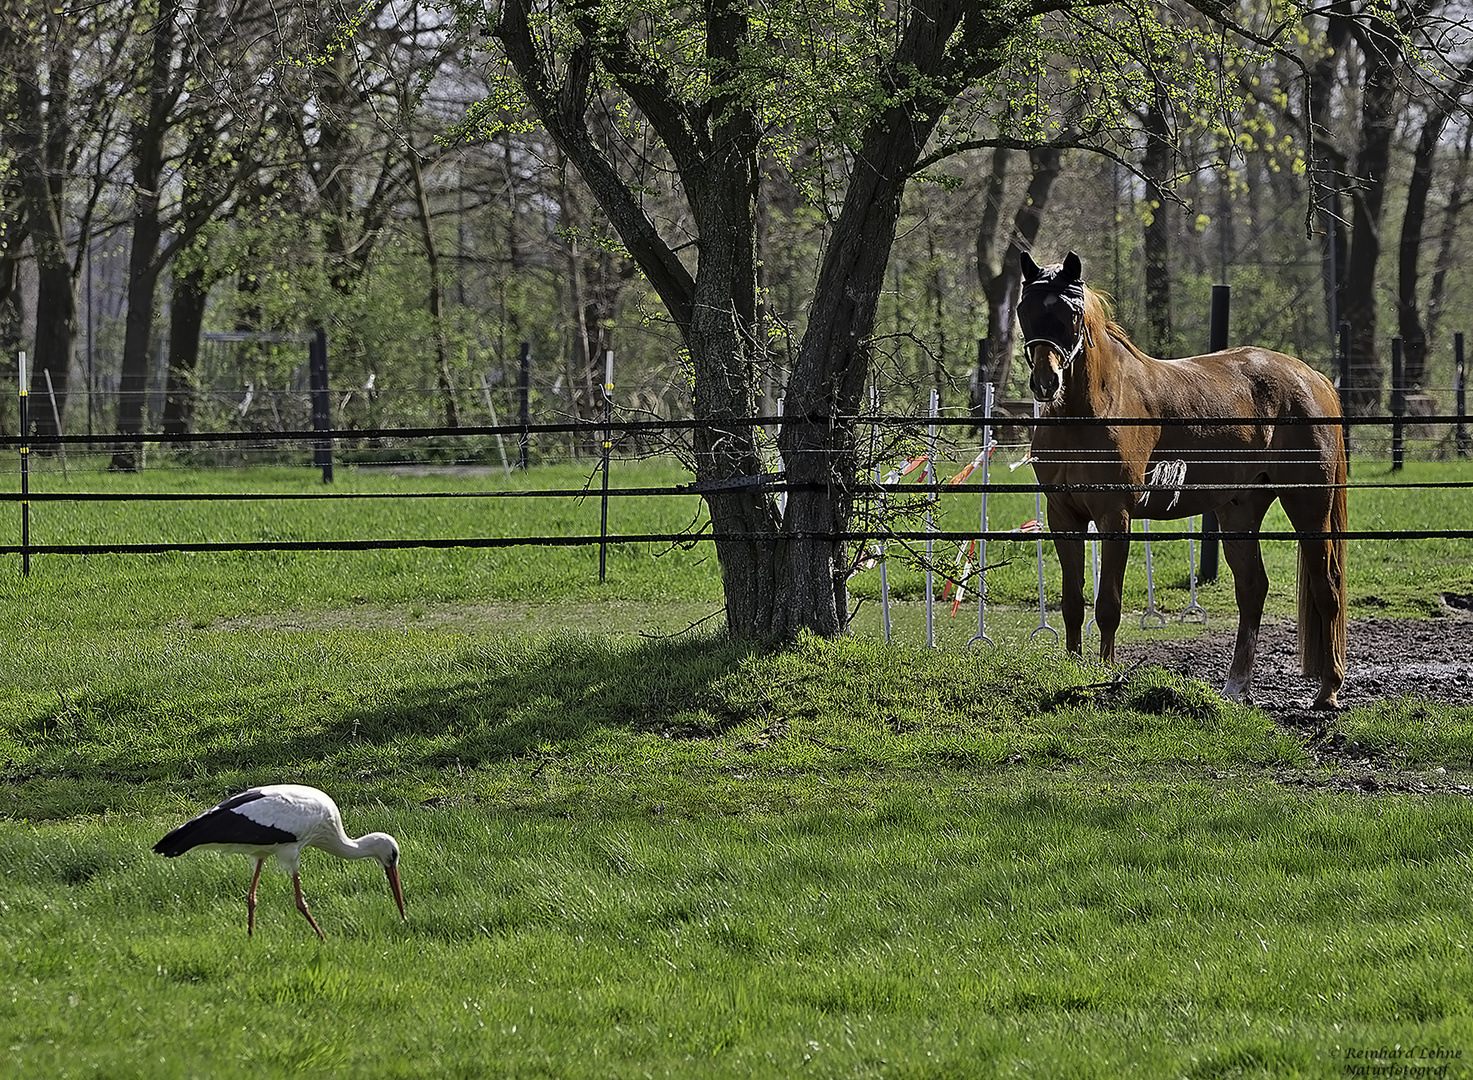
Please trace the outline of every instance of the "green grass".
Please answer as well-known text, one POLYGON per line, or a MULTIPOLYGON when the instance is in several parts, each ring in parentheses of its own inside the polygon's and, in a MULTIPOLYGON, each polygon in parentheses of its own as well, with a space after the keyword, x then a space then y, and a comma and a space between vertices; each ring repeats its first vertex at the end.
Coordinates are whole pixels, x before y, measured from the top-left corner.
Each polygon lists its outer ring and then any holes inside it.
MULTIPOLYGON (((403 552, 38 558, 31 579, 0 568, 0 1028, 7 1076, 754 1076, 1345 1077, 1351 1063, 1438 1065, 1442 1060, 1351 1056, 1396 1047, 1464 1052, 1445 1075, 1466 1075, 1473 1028, 1467 982, 1473 801, 1454 795, 1348 795, 1351 765, 1316 753, 1331 742, 1389 775, 1453 786, 1473 779, 1473 711, 1408 700, 1344 713, 1315 735, 1285 730, 1197 682, 1150 669, 1119 673, 1015 642, 1029 631, 1028 590, 994 613, 1006 641, 997 649, 962 649, 976 618, 940 619, 951 648, 921 650, 913 600, 897 647, 865 634, 768 652, 699 634, 657 638, 720 606, 714 566, 697 552, 625 551, 601 589, 588 552, 403 552), (228 791, 281 779, 316 783, 340 799, 351 832, 385 828, 400 838, 409 921, 400 923, 380 871, 308 852, 303 883, 328 940, 311 935, 281 874, 264 875, 254 939, 243 930, 248 860, 203 852, 165 861, 148 850, 163 832, 228 791)), ((286 527, 340 535, 488 535, 540 529, 554 508, 473 498, 315 506, 309 529, 291 501, 232 509, 37 505, 43 537, 261 534, 286 527)), ((1444 498, 1365 489, 1355 504, 1397 529, 1457 516, 1444 498)), ((1352 588, 1415 611, 1395 565, 1417 561, 1421 542, 1392 542, 1352 588)), ((209 489, 317 491, 310 473, 287 470, 165 477, 209 489)), ((691 520, 693 499, 619 507, 621 531, 691 520)), ((1469 591, 1467 558, 1421 559, 1424 591, 1469 591)), ((441 490, 451 479, 410 480, 344 468, 339 484, 441 490)), ((144 477, 71 476, 75 488, 162 482, 144 477)), ((666 474, 630 465, 631 483, 666 474)))
MULTIPOLYGON (((612 543, 606 582, 598 583, 596 547, 477 549, 147 556, 38 556, 32 572, 65 591, 66 617, 90 621, 105 633, 123 604, 156 622, 179 620, 195 624, 307 608, 345 611, 393 609, 410 621, 453 615, 483 628, 505 618, 520 623, 541 604, 623 605, 613 624, 620 629, 650 629, 638 610, 654 604, 678 607, 668 622, 696 620, 720 608, 719 574, 709 546, 612 543), (170 584, 182 574, 208 581, 209 588, 182 595, 170 584)), ((498 499, 485 493, 506 490, 582 489, 591 482, 590 466, 563 465, 503 475, 401 475, 374 468, 340 467, 329 490, 309 468, 198 470, 177 467, 124 476, 73 469, 65 478, 47 461, 32 483, 33 492, 140 491, 281 495, 282 501, 108 502, 38 502, 32 506, 32 542, 54 544, 597 535, 599 499, 498 499), (464 493, 463 497, 301 499, 326 493, 363 495, 464 493)), ((1424 617, 1442 612, 1442 593, 1473 594, 1473 548, 1467 540, 1356 540, 1351 546, 1349 587, 1352 615, 1424 617)), ((1402 487, 1407 482, 1473 481, 1473 462, 1414 462, 1395 475, 1378 462, 1362 461, 1352 475, 1351 528, 1369 530, 1464 529, 1473 521, 1473 490, 1402 487)), ((988 592, 994 624, 1008 640, 1022 640, 1037 626, 1037 542, 1022 539, 989 544, 988 592)), ((677 533, 705 520, 695 495, 612 499, 609 524, 614 535, 677 533)), ((1190 600, 1186 542, 1162 541, 1152 545, 1156 607, 1173 619, 1190 600)), ((899 621, 919 641, 924 578, 917 555, 892 548, 888 574, 899 621)), ((1295 546, 1286 540, 1263 543, 1270 583, 1269 616, 1294 616, 1295 546)), ((937 630, 945 643, 964 644, 976 630, 973 594, 954 618, 939 598, 956 549, 937 544, 937 630)), ((613 469, 613 486, 654 487, 687 483, 691 477, 669 462, 618 462, 613 469)), ((879 571, 869 569, 850 581, 860 633, 879 633, 879 571)), ((1014 528, 1035 516, 1034 496, 1009 492, 989 499, 989 522, 993 529, 1014 528)), ((1197 586, 1197 599, 1214 620, 1232 620, 1236 611, 1230 570, 1223 564, 1217 584, 1197 586)), ((977 527, 977 496, 946 494, 938 505, 937 528, 960 531, 977 527)), ((1127 571, 1125 628, 1129 631, 1146 605, 1144 551, 1135 550, 1127 571)), ((1060 576, 1050 544, 1044 544, 1047 603, 1057 608, 1060 576)), ((19 542, 19 511, 0 516, 0 544, 19 542)), ((1264 522, 1265 531, 1289 530, 1277 505, 1264 522)), ((1010 473, 998 466, 994 480, 1025 482, 1028 470, 1010 473)), ((0 573, 0 601, 17 584, 0 573)), ((1157 523, 1157 531, 1178 531, 1178 523, 1157 523)), ((943 480, 959 462, 939 467, 943 480)))
POLYGON ((378 1076, 787 1075, 1309 1076, 1342 1076, 1346 1048, 1466 1046, 1473 1024, 1459 979, 1469 950, 1465 802, 1301 798, 1239 783, 1153 785, 1019 774, 935 791, 886 785, 857 805, 795 811, 691 814, 610 799, 555 813, 520 807, 377 808, 373 821, 402 837, 410 921, 399 924, 379 873, 308 855, 308 886, 330 939, 320 945, 293 910, 281 877, 267 877, 254 940, 241 927, 245 860, 204 855, 166 864, 140 855, 154 835, 147 819, 113 817, 0 831, 6 880, 4 960, 11 992, 0 1004, 16 1075, 374 1075, 378 1076))

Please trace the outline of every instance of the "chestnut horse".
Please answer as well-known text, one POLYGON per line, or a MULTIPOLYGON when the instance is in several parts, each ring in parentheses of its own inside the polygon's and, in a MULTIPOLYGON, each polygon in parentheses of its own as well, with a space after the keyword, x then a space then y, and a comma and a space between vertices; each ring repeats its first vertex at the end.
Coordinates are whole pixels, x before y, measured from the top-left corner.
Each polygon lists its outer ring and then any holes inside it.
MULTIPOLYGON (((1069 485, 1071 490, 1047 492, 1049 529, 1078 535, 1054 540, 1063 571, 1062 607, 1068 650, 1081 653, 1083 617, 1084 532, 1092 520, 1101 533, 1129 533, 1132 518, 1178 519, 1214 511, 1224 534, 1223 549, 1234 578, 1239 617, 1236 645, 1223 693, 1230 698, 1248 699, 1268 582, 1256 533, 1276 497, 1296 531, 1304 535, 1298 542, 1298 639, 1302 672, 1320 681, 1315 708, 1335 708, 1345 673, 1347 610, 1344 536, 1348 522, 1346 487, 1348 472, 1337 392, 1326 378, 1296 358, 1261 348, 1243 347, 1182 359, 1154 360, 1132 344, 1099 295, 1083 283, 1080 258, 1072 251, 1059 266, 1039 267, 1026 252, 1022 257, 1024 284, 1017 312, 1031 369, 1030 386, 1044 417, 1143 418, 1177 423, 1038 425, 1031 455, 1037 479, 1043 485, 1069 485)), ((1104 539, 1095 619, 1101 634, 1101 660, 1113 663, 1129 540, 1104 539)))

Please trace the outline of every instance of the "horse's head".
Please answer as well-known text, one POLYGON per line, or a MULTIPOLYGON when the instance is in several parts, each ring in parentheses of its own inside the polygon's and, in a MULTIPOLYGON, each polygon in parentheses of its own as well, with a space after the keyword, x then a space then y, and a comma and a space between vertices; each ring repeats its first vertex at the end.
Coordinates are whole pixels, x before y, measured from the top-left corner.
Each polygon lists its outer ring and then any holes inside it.
POLYGON ((1086 330, 1084 319, 1085 297, 1081 260, 1071 251, 1060 265, 1039 267, 1027 252, 1020 255, 1024 281, 1018 308, 1018 319, 1024 338, 1024 347, 1031 369, 1030 388, 1039 402, 1052 402, 1062 394, 1064 373, 1084 347, 1086 330))

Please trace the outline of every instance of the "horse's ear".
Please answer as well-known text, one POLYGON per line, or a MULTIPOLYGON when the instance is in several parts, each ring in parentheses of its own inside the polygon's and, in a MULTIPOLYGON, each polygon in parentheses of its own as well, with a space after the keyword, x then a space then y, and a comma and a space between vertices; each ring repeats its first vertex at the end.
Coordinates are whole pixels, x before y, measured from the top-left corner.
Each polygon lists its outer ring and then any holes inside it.
POLYGON ((1041 269, 1028 252, 1025 251, 1020 254, 1020 261, 1025 282, 1031 282, 1037 279, 1040 275, 1041 269))
POLYGON ((1077 253, 1070 251, 1066 256, 1062 266, 1062 279, 1069 281, 1082 280, 1082 265, 1081 260, 1077 253))

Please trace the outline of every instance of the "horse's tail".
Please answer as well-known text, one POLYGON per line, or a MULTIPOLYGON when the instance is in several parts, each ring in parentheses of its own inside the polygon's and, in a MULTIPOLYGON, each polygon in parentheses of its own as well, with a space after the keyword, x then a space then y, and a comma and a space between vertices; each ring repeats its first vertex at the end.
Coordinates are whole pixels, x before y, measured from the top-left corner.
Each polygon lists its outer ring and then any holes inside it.
MULTIPOLYGON (((1348 614, 1348 597, 1346 577, 1347 548, 1344 536, 1339 535, 1327 540, 1301 540, 1299 544, 1298 575, 1298 635, 1301 669, 1305 676, 1313 678, 1323 676, 1325 662, 1331 664, 1333 673, 1342 678, 1345 670, 1348 614), (1327 615, 1315 601, 1312 576, 1306 563, 1306 547, 1325 544, 1327 576, 1333 602, 1327 615)), ((1330 511, 1325 527, 1328 532, 1343 534, 1348 527, 1347 481, 1348 477, 1348 461, 1342 444, 1336 465, 1330 511)))

